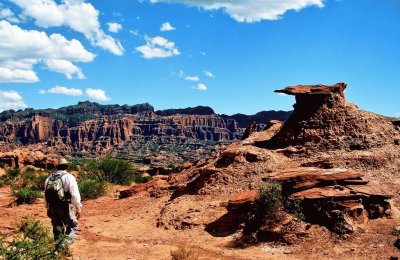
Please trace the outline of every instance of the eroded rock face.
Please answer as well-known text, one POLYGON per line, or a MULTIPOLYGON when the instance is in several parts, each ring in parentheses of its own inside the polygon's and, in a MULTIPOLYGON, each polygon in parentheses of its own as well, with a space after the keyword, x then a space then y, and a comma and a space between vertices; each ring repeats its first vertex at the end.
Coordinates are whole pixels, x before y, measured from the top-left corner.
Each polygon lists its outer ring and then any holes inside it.
POLYGON ((361 172, 342 168, 326 169, 322 169, 311 167, 300 167, 269 174, 264 179, 268 181, 279 181, 282 185, 282 194, 289 202, 296 203, 301 208, 306 220, 312 223, 317 223, 326 226, 339 234, 350 233, 357 228, 366 224, 368 220, 392 215, 391 207, 389 200, 395 195, 388 191, 383 189, 382 186, 375 182, 367 180, 361 172))
POLYGON ((15 149, 9 152, 0 152, 0 161, 1 163, 10 167, 18 167, 29 166, 27 165, 33 166, 44 169, 54 169, 58 162, 58 156, 54 154, 47 154, 43 153, 40 149, 35 150, 31 150, 27 148, 21 148, 19 149, 15 149))
POLYGON ((50 146, 61 147, 66 146, 73 150, 84 151, 97 151, 106 150, 115 146, 121 146, 126 141, 139 136, 151 137, 152 136, 171 136, 185 138, 191 138, 200 140, 223 141, 240 139, 244 129, 239 128, 236 124, 228 123, 217 115, 178 115, 161 117, 152 112, 142 112, 144 113, 125 115, 109 115, 80 122, 58 120, 54 120, 48 117, 36 115, 30 121, 15 123, 8 122, 0 125, 0 134, 2 137, 2 141, 7 142, 19 141, 23 144, 31 144, 45 142, 50 146))
POLYGON ((325 226, 337 233, 342 234, 350 233, 359 227, 363 228, 369 219, 373 219, 392 215, 389 200, 395 195, 385 190, 377 183, 367 180, 361 172, 343 168, 323 169, 312 167, 299 167, 266 174, 264 181, 272 181, 281 183, 282 189, 282 196, 285 200, 284 206, 285 212, 280 212, 282 219, 276 222, 274 227, 265 228, 267 223, 263 223, 257 213, 258 190, 252 190, 239 193, 232 196, 227 203, 227 213, 206 226, 206 231, 214 235, 221 236, 230 235, 242 228, 246 231, 256 232, 257 236, 264 232, 268 231, 265 238, 276 240, 286 240, 283 231, 290 221, 285 222, 288 216, 287 212, 302 215, 305 221, 325 226))
POLYGON ((356 106, 347 102, 344 97, 345 83, 338 83, 332 86, 324 85, 305 85, 291 86, 275 92, 296 96, 296 102, 293 112, 283 125, 279 132, 268 142, 260 145, 264 147, 273 148, 283 148, 291 146, 300 146, 310 151, 347 150, 363 150, 377 147, 381 147, 389 143, 393 143, 394 137, 399 133, 392 121, 383 116, 361 110, 356 106))

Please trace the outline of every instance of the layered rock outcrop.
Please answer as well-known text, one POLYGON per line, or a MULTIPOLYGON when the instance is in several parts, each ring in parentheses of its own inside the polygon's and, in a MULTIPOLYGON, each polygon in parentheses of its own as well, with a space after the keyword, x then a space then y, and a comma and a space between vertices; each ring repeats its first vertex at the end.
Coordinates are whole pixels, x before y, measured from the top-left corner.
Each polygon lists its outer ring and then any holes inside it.
POLYGON ((36 115, 29 121, 15 123, 7 122, 0 125, 0 133, 2 137, 2 141, 9 142, 17 141, 23 144, 31 144, 43 142, 47 142, 49 146, 65 146, 69 147, 73 150, 84 151, 96 151, 122 145, 128 140, 139 136, 152 137, 169 136, 214 141, 227 141, 240 139, 243 131, 234 121, 226 121, 217 115, 178 115, 162 117, 150 112, 128 115, 105 116, 80 122, 72 121, 55 120, 44 116, 36 115))
POLYGON ((381 147, 393 143, 398 132, 392 122, 383 116, 361 110, 356 106, 347 102, 344 97, 344 91, 347 85, 344 83, 338 83, 332 86, 326 85, 305 85, 291 86, 281 90, 277 90, 274 92, 283 93, 295 96, 296 100, 293 112, 285 122, 279 132, 269 142, 259 145, 270 148, 283 148, 291 146, 297 146, 302 147, 308 150, 322 151, 333 150, 363 150, 376 147, 381 147))
MULTIPOLYGON (((194 160, 215 152, 219 149, 215 144, 225 144, 240 139, 246 125, 241 125, 234 119, 226 115, 222 116, 215 114, 212 108, 202 106, 154 111, 153 107, 147 103, 130 106, 126 105, 103 105, 86 101, 78 104, 57 109, 28 109, 16 111, 12 110, 0 112, 0 151, 11 151, 15 145, 27 145, 45 143, 52 152, 55 148, 62 153, 78 152, 92 152, 96 154, 112 153, 121 158, 147 163, 151 157, 161 152, 166 152, 175 158, 166 158, 172 162, 180 160, 194 160)), ((258 130, 263 128, 268 118, 283 117, 287 116, 288 112, 280 111, 264 111, 255 115, 258 130)), ((253 116, 241 115, 241 122, 253 116)))
POLYGON ((293 114, 283 123, 275 121, 269 123, 265 131, 252 133, 255 127, 249 127, 248 138, 230 145, 223 151, 206 162, 168 178, 169 190, 173 191, 169 201, 162 209, 157 223, 159 227, 180 229, 202 227, 214 236, 226 236, 242 230, 242 234, 275 240, 281 238, 290 243, 311 234, 304 222, 292 215, 300 215, 311 225, 315 223, 326 226, 337 233, 350 233, 359 226, 366 228, 370 219, 385 217, 391 214, 391 198, 400 192, 398 185, 398 170, 400 166, 400 154, 399 150, 400 128, 396 122, 389 118, 362 110, 344 100, 345 83, 339 83, 332 86, 322 85, 288 87, 278 92, 297 96, 293 114), (283 218, 275 223, 273 227, 264 224, 265 212, 258 212, 257 192, 263 179, 269 181, 280 182, 282 190, 281 194, 290 205, 277 211, 283 218))

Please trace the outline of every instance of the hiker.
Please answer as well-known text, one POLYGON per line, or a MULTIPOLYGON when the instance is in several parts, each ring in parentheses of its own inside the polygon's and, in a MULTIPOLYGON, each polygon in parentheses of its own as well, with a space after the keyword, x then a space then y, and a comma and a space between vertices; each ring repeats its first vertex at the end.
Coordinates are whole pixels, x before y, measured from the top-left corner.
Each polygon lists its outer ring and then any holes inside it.
POLYGON ((58 248, 67 249, 73 242, 78 230, 78 226, 77 219, 79 219, 82 207, 80 194, 75 177, 66 171, 71 164, 64 158, 60 158, 57 167, 57 172, 51 174, 45 181, 45 205, 47 209, 47 214, 51 221, 53 228, 54 240, 56 241, 58 248), (76 216, 75 216, 72 205, 76 208, 76 216))

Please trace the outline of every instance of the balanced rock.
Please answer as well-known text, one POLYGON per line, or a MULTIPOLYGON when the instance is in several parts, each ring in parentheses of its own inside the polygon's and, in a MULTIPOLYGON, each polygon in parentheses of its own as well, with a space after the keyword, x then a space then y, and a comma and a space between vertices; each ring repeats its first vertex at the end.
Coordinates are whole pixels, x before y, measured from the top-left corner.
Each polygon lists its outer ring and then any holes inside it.
POLYGON ((293 146, 304 147, 310 151, 349 150, 363 150, 382 146, 393 143, 399 133, 391 119, 380 115, 361 110, 356 106, 347 102, 344 96, 344 91, 347 85, 344 83, 338 83, 334 85, 306 85, 290 86, 284 89, 274 91, 277 92, 295 96, 296 102, 294 106, 294 110, 276 135, 271 140, 257 145, 273 149, 293 146))

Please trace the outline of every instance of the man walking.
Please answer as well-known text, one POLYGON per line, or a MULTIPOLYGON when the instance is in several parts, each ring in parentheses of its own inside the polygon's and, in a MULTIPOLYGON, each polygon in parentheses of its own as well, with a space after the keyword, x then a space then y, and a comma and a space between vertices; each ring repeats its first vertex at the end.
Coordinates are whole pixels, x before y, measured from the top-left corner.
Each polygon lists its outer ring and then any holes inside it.
POLYGON ((70 164, 65 158, 60 158, 57 167, 57 172, 51 174, 45 181, 45 205, 47 209, 47 214, 51 221, 53 228, 53 232, 57 247, 63 249, 67 249, 73 242, 78 230, 78 226, 77 219, 79 219, 82 207, 80 194, 75 177, 66 171, 69 168, 70 164), (72 204, 76 209, 76 216, 74 215, 72 204))

